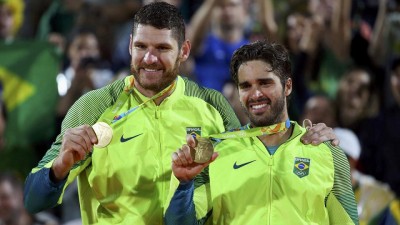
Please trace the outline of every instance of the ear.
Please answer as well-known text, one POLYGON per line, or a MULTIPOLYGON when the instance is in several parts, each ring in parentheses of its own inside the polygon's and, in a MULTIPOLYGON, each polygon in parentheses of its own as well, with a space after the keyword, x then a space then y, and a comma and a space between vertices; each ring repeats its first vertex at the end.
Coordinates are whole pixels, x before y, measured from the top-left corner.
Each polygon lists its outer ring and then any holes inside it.
POLYGON ((130 34, 130 38, 129 47, 129 54, 132 55, 132 34, 130 34))
POLYGON ((292 90, 292 80, 293 79, 289 78, 286 80, 285 87, 285 96, 289 96, 291 94, 292 90))
POLYGON ((182 62, 186 61, 189 56, 191 47, 191 44, 189 40, 185 40, 180 50, 179 56, 180 62, 182 62))

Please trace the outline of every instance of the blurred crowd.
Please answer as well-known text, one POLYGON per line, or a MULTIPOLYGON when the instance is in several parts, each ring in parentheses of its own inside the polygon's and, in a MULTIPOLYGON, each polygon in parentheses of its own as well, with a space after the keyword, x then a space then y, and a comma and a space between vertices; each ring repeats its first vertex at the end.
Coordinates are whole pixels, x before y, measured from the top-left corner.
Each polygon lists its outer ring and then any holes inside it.
MULTIPOLYGON (((192 43, 191 58, 180 67, 180 74, 189 77, 202 85, 222 92, 231 103, 242 124, 248 123, 239 103, 236 87, 230 78, 229 63, 234 50, 248 42, 260 39, 283 43, 291 53, 294 88, 289 107, 290 118, 301 123, 306 117, 314 123, 323 123, 333 128, 341 143, 342 148, 348 156, 352 171, 352 178, 361 224, 377 224, 381 221, 396 218, 400 221, 400 162, 400 135, 396 131, 400 126, 400 0, 178 0, 171 0, 166 1, 177 6, 187 22, 187 37, 192 43)), ((1 97, 0 136, 0 172, 6 172, 0 176, 0 224, 67 224, 79 223, 79 208, 75 189, 68 190, 63 205, 44 215, 29 215, 22 209, 21 182, 50 146, 50 142, 59 132, 62 120, 73 103, 84 93, 104 86, 112 81, 130 74, 129 36, 132 31, 131 20, 138 9, 153 0, 0 0, 0 93, 1 97)))

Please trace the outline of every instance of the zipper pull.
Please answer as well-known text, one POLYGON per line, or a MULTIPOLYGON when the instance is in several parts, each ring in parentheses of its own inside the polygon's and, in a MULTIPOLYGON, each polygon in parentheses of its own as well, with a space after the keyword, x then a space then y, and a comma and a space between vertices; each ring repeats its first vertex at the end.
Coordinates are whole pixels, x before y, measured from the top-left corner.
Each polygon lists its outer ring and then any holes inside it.
POLYGON ((273 158, 274 160, 273 155, 271 155, 270 158, 268 165, 271 166, 273 166, 274 162, 273 158))
POLYGON ((161 114, 158 106, 157 105, 155 112, 155 119, 157 119, 161 118, 161 114))

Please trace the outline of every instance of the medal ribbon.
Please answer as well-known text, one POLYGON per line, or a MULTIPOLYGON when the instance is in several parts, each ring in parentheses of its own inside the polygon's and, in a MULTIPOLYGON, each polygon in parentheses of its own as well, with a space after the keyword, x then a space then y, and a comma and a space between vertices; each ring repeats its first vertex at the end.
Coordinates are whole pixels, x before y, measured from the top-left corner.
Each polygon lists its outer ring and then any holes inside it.
MULTIPOLYGON (((124 117, 135 111, 142 106, 150 101, 165 95, 166 94, 170 91, 175 89, 177 81, 177 78, 173 83, 164 89, 160 92, 150 98, 138 105, 132 108, 127 111, 115 116, 111 122, 112 124, 118 121, 124 117)), ((128 91, 128 95, 133 92, 134 85, 134 81, 133 76, 129 84, 130 88, 125 90, 127 93, 128 91)))
POLYGON ((249 129, 244 130, 240 130, 229 132, 222 133, 218 134, 209 135, 208 138, 222 139, 243 138, 258 136, 265 135, 270 135, 286 131, 290 126, 290 121, 288 118, 286 121, 268 126, 262 127, 257 127, 249 129))

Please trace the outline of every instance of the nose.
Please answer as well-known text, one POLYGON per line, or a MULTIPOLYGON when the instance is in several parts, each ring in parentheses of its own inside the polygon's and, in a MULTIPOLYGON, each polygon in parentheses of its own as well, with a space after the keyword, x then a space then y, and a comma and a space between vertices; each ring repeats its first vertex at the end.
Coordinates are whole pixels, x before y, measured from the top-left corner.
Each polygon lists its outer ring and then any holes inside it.
POLYGON ((260 90, 259 88, 254 88, 252 92, 251 96, 253 99, 257 99, 263 96, 263 94, 260 90))
POLYGON ((158 58, 150 49, 149 51, 147 51, 144 57, 144 59, 143 59, 146 64, 152 64, 157 62, 158 58))

